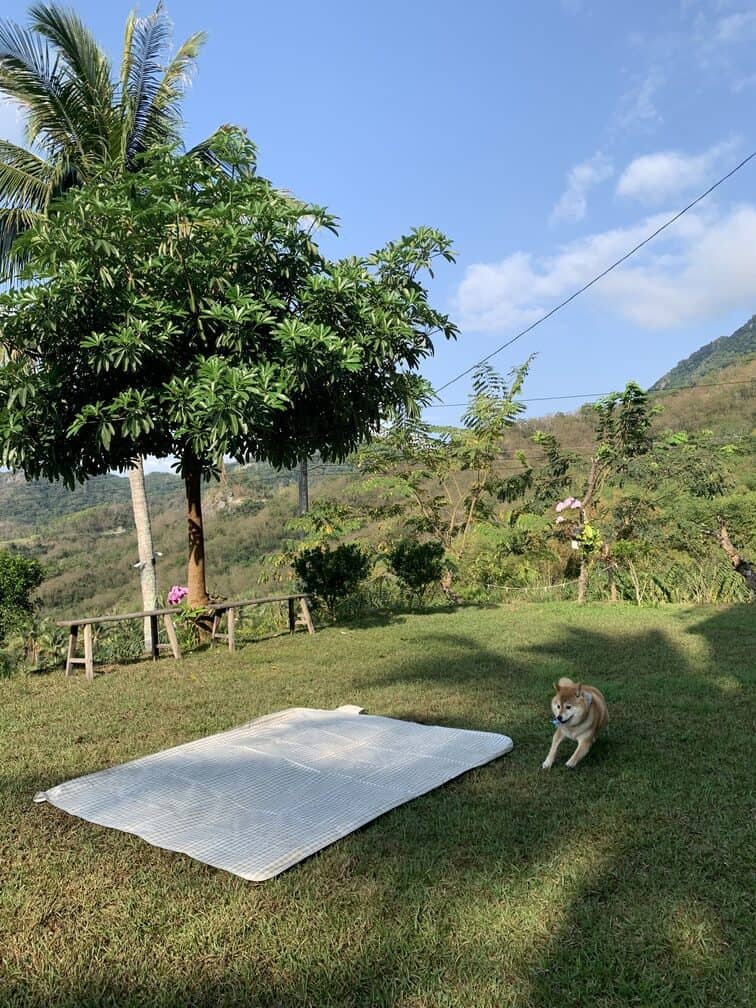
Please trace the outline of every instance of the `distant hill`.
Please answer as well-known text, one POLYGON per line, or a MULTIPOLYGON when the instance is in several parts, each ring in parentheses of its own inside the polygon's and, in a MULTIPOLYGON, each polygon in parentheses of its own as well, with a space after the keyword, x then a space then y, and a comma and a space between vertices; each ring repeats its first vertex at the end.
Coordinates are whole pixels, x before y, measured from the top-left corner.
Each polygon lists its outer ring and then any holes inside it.
MULTIPOLYGON (((20 475, 0 472, 0 548, 18 549, 43 561, 48 576, 40 591, 46 613, 64 616, 132 610, 140 606, 139 580, 133 565, 138 556, 127 480, 117 476, 101 476, 70 492, 61 485, 26 481, 20 475)), ((224 482, 207 484, 203 492, 211 593, 241 598, 271 588, 258 586, 260 576, 274 572, 262 564, 263 556, 280 550, 287 520, 297 514, 296 472, 277 472, 262 463, 228 467, 224 482)), ((731 336, 713 342, 682 362, 656 383, 654 430, 695 431, 707 428, 717 437, 738 442, 756 433, 756 316, 731 336), (698 387, 673 391, 669 386, 699 383, 698 387)), ((186 525, 183 484, 175 474, 154 474, 146 478, 156 548, 161 554, 158 572, 161 591, 185 581, 186 525)), ((586 459, 594 440, 592 409, 587 405, 574 412, 526 419, 509 433, 506 457, 514 460, 519 449, 533 459, 532 434, 539 429, 552 431, 566 449, 586 459)), ((346 501, 356 486, 351 466, 314 463, 310 472, 312 500, 327 496, 346 501)), ((371 527, 360 533, 366 542, 384 540, 388 530, 371 527)), ((752 456, 743 456, 742 473, 754 485, 752 456)))
MULTIPOLYGON (((121 514, 128 525, 131 521, 131 497, 127 479, 113 474, 95 477, 71 491, 60 482, 27 481, 21 473, 0 472, 0 542, 26 537, 31 532, 57 519, 65 519, 87 512, 91 519, 96 511, 107 506, 111 508, 108 520, 119 523, 121 514)), ((242 466, 230 465, 227 472, 233 476, 231 487, 211 483, 206 494, 219 510, 267 497, 272 488, 297 482, 297 473, 288 471, 278 472, 262 462, 242 466)), ((151 508, 156 514, 164 509, 183 506, 183 482, 174 473, 151 473, 146 476, 146 486, 151 508)), ((332 464, 312 463, 312 478, 316 480, 348 471, 349 466, 332 464)))
POLYGON ((731 365, 745 362, 756 355, 756 315, 732 334, 728 336, 721 337, 705 345, 684 360, 680 362, 651 387, 652 391, 662 390, 670 386, 696 384, 711 374, 731 365))
MULTIPOLYGON (((93 478, 71 492, 62 482, 27 481, 21 473, 0 472, 0 530, 32 528, 52 520, 106 504, 128 506, 130 502, 130 492, 127 479, 114 475, 107 475, 93 478)), ((150 500, 160 499, 176 487, 181 488, 176 477, 169 474, 151 474, 146 478, 150 500)))

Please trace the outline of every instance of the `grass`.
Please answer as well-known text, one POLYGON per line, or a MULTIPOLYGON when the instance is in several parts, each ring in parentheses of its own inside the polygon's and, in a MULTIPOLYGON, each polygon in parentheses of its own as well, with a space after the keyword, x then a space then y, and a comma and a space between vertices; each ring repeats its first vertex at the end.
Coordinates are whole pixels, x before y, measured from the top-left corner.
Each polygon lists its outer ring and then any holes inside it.
POLYGON ((750 706, 756 638, 753 607, 641 610, 624 606, 522 605, 410 616, 264 641, 238 651, 197 654, 179 665, 170 660, 124 666, 87 683, 56 674, 3 681, 0 720, 0 1005, 10 1006, 363 1006, 369 1008, 697 1006, 737 1008, 751 1004, 753 838, 748 823, 754 709, 750 706), (30 799, 38 789, 293 705, 333 707, 348 701, 394 717, 505 732, 515 740, 514 752, 390 813, 267 884, 255 885, 117 832, 93 826, 30 799), (552 772, 538 770, 549 746, 549 686, 562 673, 601 686, 610 705, 610 731, 576 772, 563 768, 571 748, 564 744, 552 772))

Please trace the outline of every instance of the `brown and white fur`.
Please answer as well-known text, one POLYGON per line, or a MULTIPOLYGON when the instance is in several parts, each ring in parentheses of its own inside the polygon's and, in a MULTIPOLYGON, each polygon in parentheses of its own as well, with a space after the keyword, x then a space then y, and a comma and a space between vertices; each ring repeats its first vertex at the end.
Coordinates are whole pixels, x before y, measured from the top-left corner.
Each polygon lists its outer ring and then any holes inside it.
POLYGON ((562 677, 554 686, 556 693, 551 702, 551 706, 557 725, 549 752, 542 765, 543 770, 552 767, 559 746, 564 739, 571 739, 579 744, 566 764, 567 767, 574 768, 588 753, 600 731, 604 729, 608 721, 608 712, 606 702, 601 692, 595 687, 575 683, 570 678, 562 677))

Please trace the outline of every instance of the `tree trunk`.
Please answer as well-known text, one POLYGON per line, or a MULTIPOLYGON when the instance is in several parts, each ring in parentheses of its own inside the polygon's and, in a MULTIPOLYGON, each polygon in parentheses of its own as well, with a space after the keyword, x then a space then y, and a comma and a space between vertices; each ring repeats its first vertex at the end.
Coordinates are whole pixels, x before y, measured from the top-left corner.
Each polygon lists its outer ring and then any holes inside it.
POLYGON ((580 570, 578 582, 578 596, 577 600, 578 604, 584 604, 586 597, 588 582, 589 565, 587 558, 583 555, 580 562, 580 570))
POLYGON ((722 520, 719 531, 715 536, 727 554, 734 570, 743 577, 750 592, 756 595, 756 567, 740 555, 735 548, 730 539, 726 525, 722 520))
MULTIPOLYGON (((598 458, 594 455, 592 459, 585 491, 582 500, 582 506, 580 510, 581 530, 586 525, 598 484, 601 467, 598 458)), ((585 548, 581 546, 580 570, 578 584, 578 595, 577 600, 578 604, 584 604, 587 592, 590 562, 585 555, 585 548)))
POLYGON ((440 583, 440 586, 444 595, 454 604, 461 604, 463 600, 452 590, 452 573, 448 569, 443 572, 440 583))
MULTIPOLYGON (((145 611, 157 608, 158 598, 156 572, 156 563, 148 504, 145 487, 144 471, 142 459, 138 458, 129 471, 128 475, 132 501, 132 506, 137 538, 142 605, 145 611)), ((147 653, 153 652, 151 621, 147 617, 144 622, 144 648, 147 653)))
POLYGON ((298 513, 301 517, 309 511, 308 461, 307 457, 300 458, 298 476, 298 513))
POLYGON ((206 586, 205 565, 204 536, 201 501, 201 489, 202 475, 199 460, 192 453, 187 453, 184 460, 184 476, 187 504, 188 536, 188 545, 189 549, 187 575, 187 603, 190 608, 200 609, 210 602, 206 586))
POLYGON ((632 579, 636 597, 636 604, 641 607, 642 599, 640 584, 636 569, 632 561, 628 561, 628 568, 632 579))

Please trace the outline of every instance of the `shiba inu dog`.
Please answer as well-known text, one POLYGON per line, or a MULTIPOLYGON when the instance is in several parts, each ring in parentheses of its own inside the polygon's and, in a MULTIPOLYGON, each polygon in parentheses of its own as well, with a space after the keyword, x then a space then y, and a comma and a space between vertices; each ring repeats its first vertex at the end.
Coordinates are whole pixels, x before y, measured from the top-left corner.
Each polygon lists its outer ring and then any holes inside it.
POLYGON ((575 683, 569 678, 563 677, 553 686, 556 692, 551 703, 554 719, 552 723, 556 728, 548 755, 542 764, 544 770, 552 767, 559 746, 564 739, 571 739, 579 744, 566 764, 567 767, 574 768, 587 754, 600 731, 605 727, 608 721, 608 712, 606 702, 601 692, 595 687, 575 683))

